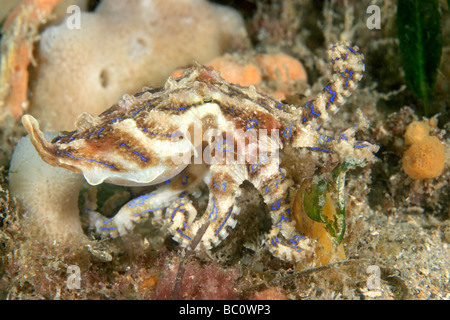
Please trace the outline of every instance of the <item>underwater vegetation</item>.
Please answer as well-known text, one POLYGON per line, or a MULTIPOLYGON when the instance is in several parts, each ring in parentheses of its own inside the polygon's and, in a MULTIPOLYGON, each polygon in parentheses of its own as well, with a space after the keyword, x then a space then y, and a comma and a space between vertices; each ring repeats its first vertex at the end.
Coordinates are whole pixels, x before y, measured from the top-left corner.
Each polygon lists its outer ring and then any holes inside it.
POLYGON ((421 100, 423 107, 422 113, 427 117, 432 112, 433 90, 436 84, 437 72, 440 62, 442 47, 442 34, 441 15, 439 7, 439 0, 433 0, 426 1, 418 0, 399 0, 397 4, 397 18, 398 34, 403 68, 405 72, 405 77, 409 86, 416 96, 421 100))
MULTIPOLYGON (((450 231, 450 156, 450 37, 450 0, 357 0, 9 0, 0 1, 1 46, 0 93, 0 299, 449 299, 450 231), (20 119, 36 128, 38 120, 52 152, 58 151, 53 143, 69 145, 54 156, 65 161, 78 161, 84 169, 97 165, 107 171, 125 164, 138 172, 172 150, 172 128, 189 123, 191 112, 202 115, 204 129, 220 123, 220 128, 242 127, 245 131, 278 126, 284 142, 279 164, 270 165, 263 156, 247 169, 253 177, 241 183, 242 172, 231 166, 196 171, 194 167, 154 186, 90 185, 82 174, 46 164, 36 152, 20 119), (75 15, 68 7, 80 7, 81 30, 66 28, 75 15), (359 47, 344 46, 342 54, 327 57, 327 52, 334 43, 350 43, 359 47), (365 62, 333 74, 332 68, 360 57, 365 62), (79 287, 70 287, 71 270, 79 269, 79 287), (337 93, 353 91, 344 104, 337 93), (306 257, 299 259, 287 259, 291 250, 306 257), (379 286, 368 286, 371 276, 378 276, 379 286), (339 108, 330 110, 332 102, 338 102, 339 108), (378 18, 369 7, 379 9, 378 18), (5 11, 6 3, 15 3, 5 11), (211 248, 204 248, 211 238, 211 248)), ((217 147, 220 154, 231 153, 228 139, 217 147)))

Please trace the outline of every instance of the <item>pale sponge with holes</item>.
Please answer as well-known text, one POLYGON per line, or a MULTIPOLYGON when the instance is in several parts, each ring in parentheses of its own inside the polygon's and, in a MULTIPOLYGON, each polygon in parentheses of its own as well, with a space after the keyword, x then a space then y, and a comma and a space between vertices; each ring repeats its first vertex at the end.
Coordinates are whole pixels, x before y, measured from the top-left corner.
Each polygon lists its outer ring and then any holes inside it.
MULTIPOLYGON (((80 220, 78 205, 79 190, 84 182, 83 175, 61 168, 51 166, 43 161, 34 148, 28 136, 21 139, 15 148, 10 165, 9 178, 9 185, 12 195, 18 198, 25 209, 25 217, 22 221, 27 225, 27 230, 31 238, 47 239, 51 242, 57 241, 63 243, 79 243, 85 239, 80 220)), ((47 133, 45 138, 50 139, 56 135, 47 133)))
POLYGON ((73 124, 77 115, 83 112, 98 114, 116 102, 125 93, 137 92, 144 86, 161 86, 174 69, 194 64, 194 62, 205 63, 222 54, 227 49, 241 46, 248 40, 243 20, 238 12, 230 8, 210 3, 204 0, 103 0, 94 12, 81 12, 79 29, 74 28, 76 20, 75 13, 68 14, 68 19, 57 26, 48 27, 42 34, 37 54, 38 67, 34 71, 31 89, 30 113, 40 120, 44 130, 48 131, 69 130, 74 128, 73 124))

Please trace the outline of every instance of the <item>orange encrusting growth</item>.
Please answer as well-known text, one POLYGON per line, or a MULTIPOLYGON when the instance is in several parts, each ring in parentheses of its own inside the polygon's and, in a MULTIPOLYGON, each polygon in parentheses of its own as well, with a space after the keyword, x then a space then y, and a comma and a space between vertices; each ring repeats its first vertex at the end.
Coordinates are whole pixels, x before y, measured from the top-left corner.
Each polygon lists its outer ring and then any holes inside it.
POLYGON ((1 67, 0 82, 9 85, 0 91, 0 104, 3 103, 6 108, 4 114, 10 114, 17 120, 22 116, 28 103, 27 93, 29 76, 27 69, 30 63, 33 44, 35 40, 34 35, 37 31, 39 26, 44 22, 51 13, 53 8, 63 0, 22 0, 15 8, 6 20, 2 28, 3 37, 2 43, 6 44, 1 53, 1 57, 2 63, 1 67))
POLYGON ((284 53, 278 53, 276 54, 258 54, 256 58, 258 65, 264 69, 266 73, 269 80, 278 80, 285 84, 289 84, 289 81, 296 80, 300 80, 307 81, 307 76, 306 71, 302 64, 296 59, 284 53))
POLYGON ((216 70, 220 71, 222 77, 229 82, 243 86, 257 85, 261 83, 262 77, 260 70, 256 66, 252 64, 247 64, 243 65, 238 63, 231 60, 229 55, 225 55, 214 59, 207 64, 209 66, 216 70))
MULTIPOLYGON (((284 53, 279 53, 275 54, 258 54, 254 63, 246 63, 238 61, 232 56, 228 54, 218 57, 206 64, 221 73, 221 77, 231 83, 243 86, 248 86, 253 85, 257 86, 261 84, 263 78, 270 82, 274 83, 275 88, 268 93, 274 97, 283 100, 290 93, 288 86, 293 81, 307 81, 307 75, 303 65, 296 59, 284 53)), ((183 69, 177 69, 172 74, 173 77, 177 78, 182 77, 183 69)))
POLYGON ((406 130, 404 137, 406 145, 412 145, 403 153, 402 164, 403 169, 412 179, 428 179, 438 177, 443 171, 445 164, 445 147, 441 141, 435 136, 429 136, 430 128, 427 122, 423 121, 415 121, 410 124, 406 130))

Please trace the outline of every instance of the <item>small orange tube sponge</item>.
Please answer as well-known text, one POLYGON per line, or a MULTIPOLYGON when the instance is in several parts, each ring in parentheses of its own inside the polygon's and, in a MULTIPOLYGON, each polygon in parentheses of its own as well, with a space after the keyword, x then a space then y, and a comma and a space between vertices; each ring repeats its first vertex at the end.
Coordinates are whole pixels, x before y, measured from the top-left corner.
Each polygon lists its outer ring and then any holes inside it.
POLYGON ((438 177, 443 171, 445 164, 445 147, 437 137, 429 135, 430 128, 425 121, 415 121, 408 126, 405 133, 405 143, 411 145, 405 152, 402 159, 403 170, 413 179, 425 179, 438 177))

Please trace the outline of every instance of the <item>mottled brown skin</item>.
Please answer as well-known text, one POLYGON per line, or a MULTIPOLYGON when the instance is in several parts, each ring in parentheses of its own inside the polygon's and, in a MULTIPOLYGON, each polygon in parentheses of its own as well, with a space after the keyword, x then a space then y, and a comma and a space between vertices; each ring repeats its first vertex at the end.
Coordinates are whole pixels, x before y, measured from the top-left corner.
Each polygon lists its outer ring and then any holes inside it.
POLYGON ((276 153, 263 153, 263 140, 265 131, 277 152, 288 146, 292 148, 307 148, 314 152, 335 152, 339 145, 334 142, 325 146, 319 141, 317 128, 332 115, 356 87, 364 72, 363 55, 357 52, 358 48, 342 43, 331 48, 329 54, 336 73, 322 92, 303 106, 288 105, 256 91, 254 87, 243 87, 226 82, 215 70, 198 64, 187 70, 181 79, 169 78, 163 88, 147 88, 133 96, 126 95, 119 103, 98 116, 82 114, 75 123, 78 130, 57 137, 50 143, 45 140, 36 120, 30 116, 24 116, 23 122, 37 151, 47 163, 83 173, 89 183, 96 184, 104 181, 119 184, 139 185, 163 183, 154 193, 142 196, 123 207, 114 219, 105 220, 98 215, 96 224, 98 232, 114 235, 126 233, 140 219, 152 213, 155 218, 161 218, 163 213, 170 223, 169 230, 184 247, 188 245, 203 224, 210 223, 200 243, 205 249, 214 246, 229 234, 227 230, 234 227, 239 209, 236 200, 240 193, 240 185, 246 180, 251 182, 262 195, 270 210, 274 226, 268 236, 267 243, 272 253, 282 259, 298 260, 312 253, 313 243, 296 230, 291 214, 294 193, 291 189, 293 183, 281 165, 276 153), (203 183, 209 188, 209 204, 200 219, 188 196, 197 193, 203 183), (183 146, 189 146, 188 162, 178 163, 174 160, 183 146), (240 157, 238 146, 241 139, 245 145, 243 162, 236 161, 240 157), (209 162, 205 154, 216 158, 209 162), (255 133, 256 141, 249 139, 255 133))

